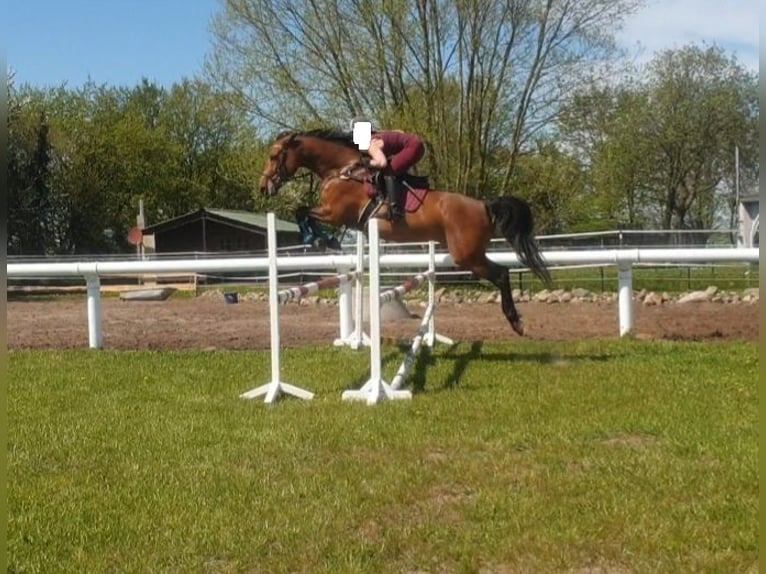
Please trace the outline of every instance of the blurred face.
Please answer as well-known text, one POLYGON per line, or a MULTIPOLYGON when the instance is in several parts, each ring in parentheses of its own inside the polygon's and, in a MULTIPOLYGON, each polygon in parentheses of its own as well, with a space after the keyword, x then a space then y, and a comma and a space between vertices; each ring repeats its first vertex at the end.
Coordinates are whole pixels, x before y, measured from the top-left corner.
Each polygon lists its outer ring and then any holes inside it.
POLYGON ((353 141, 361 151, 365 151, 369 149, 371 137, 371 122, 356 122, 353 126, 353 141))
POLYGON ((271 196, 276 194, 284 183, 290 179, 297 169, 295 165, 295 148, 298 143, 294 140, 295 136, 291 135, 275 143, 270 150, 264 171, 261 177, 259 186, 261 193, 267 194, 271 196))

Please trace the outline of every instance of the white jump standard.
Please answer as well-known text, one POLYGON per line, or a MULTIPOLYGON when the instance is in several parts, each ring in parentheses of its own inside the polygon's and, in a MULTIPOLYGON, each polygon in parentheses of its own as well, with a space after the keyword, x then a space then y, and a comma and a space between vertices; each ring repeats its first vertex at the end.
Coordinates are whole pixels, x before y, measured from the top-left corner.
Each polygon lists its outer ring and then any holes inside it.
POLYGON ((395 380, 398 388, 402 383, 428 329, 427 343, 432 346, 435 340, 452 344, 450 339, 434 333, 433 317, 435 269, 433 241, 429 245, 429 271, 418 275, 399 286, 380 293, 380 266, 378 221, 372 218, 369 223, 369 273, 370 281, 369 290, 370 300, 369 307, 370 329, 371 377, 360 389, 345 391, 342 395, 342 400, 359 400, 371 405, 386 399, 392 400, 411 399, 413 394, 408 390, 400 390, 382 379, 381 352, 381 329, 380 308, 382 303, 400 297, 418 286, 427 278, 429 282, 429 305, 410 351, 398 371, 395 380))
MULTIPOLYGON (((282 393, 302 399, 309 400, 315 395, 309 391, 281 381, 280 364, 279 309, 280 294, 278 290, 277 251, 276 228, 276 219, 274 213, 267 213, 267 236, 269 267, 269 298, 270 320, 271 368, 271 381, 265 384, 241 394, 240 398, 251 399, 265 395, 264 402, 268 404, 273 403, 282 393)), ((302 292, 298 291, 298 295, 292 295, 292 298, 299 297, 302 292)), ((289 289, 284 292, 292 293, 289 289)), ((291 297, 287 296, 286 301, 291 297)))

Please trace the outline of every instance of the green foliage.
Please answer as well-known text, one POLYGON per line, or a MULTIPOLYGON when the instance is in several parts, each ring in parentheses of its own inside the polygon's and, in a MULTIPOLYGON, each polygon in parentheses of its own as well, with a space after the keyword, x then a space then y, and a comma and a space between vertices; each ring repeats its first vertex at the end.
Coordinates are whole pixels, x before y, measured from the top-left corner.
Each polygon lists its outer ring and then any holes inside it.
POLYGON ((541 143, 535 153, 522 156, 517 162, 514 176, 511 180, 509 192, 530 201, 533 210, 537 234, 553 234, 563 232, 579 222, 591 220, 594 211, 590 208, 585 187, 585 175, 580 165, 571 157, 563 153, 553 143, 541 143))
POLYGON ((743 182, 748 185, 757 180, 758 162, 756 77, 715 47, 687 46, 660 53, 641 71, 610 87, 596 86, 575 95, 562 113, 560 127, 563 139, 575 149, 589 169, 594 205, 603 216, 631 229, 644 227, 710 229, 724 221, 731 225, 734 209, 734 162, 735 146, 741 150, 743 182))
POLYGON ((54 241, 54 220, 57 215, 55 201, 51 188, 53 163, 48 121, 44 112, 23 107, 18 100, 9 98, 8 133, 8 170, 7 174, 8 194, 7 198, 8 210, 8 239, 7 250, 9 254, 25 253, 44 254, 50 250, 54 241))
MULTIPOLYGON (((313 402, 285 401, 271 407, 237 398, 240 393, 270 378, 268 352, 11 352, 8 403, 8 569, 15 572, 181 571, 186 572, 307 572, 520 571, 743 572, 753 568, 758 558, 758 361, 756 345, 613 341, 549 344, 515 339, 512 344, 469 342, 427 356, 414 364, 413 384, 424 389, 411 402, 370 406, 342 403, 341 391, 364 380, 369 368, 367 354, 332 348, 284 351, 283 378, 317 392, 313 402)), ((386 346, 384 375, 391 377, 403 353, 386 346)))
POLYGON ((26 244, 10 245, 12 252, 100 253, 131 249, 126 240, 127 231, 135 224, 139 198, 144 200, 148 222, 155 222, 206 206, 237 209, 253 209, 253 189, 259 173, 262 148, 251 125, 241 116, 232 97, 198 81, 186 80, 166 90, 146 81, 130 89, 87 84, 76 90, 62 88, 39 90, 25 86, 11 91, 14 112, 9 118, 11 162, 9 166, 9 242, 23 234, 25 222, 34 222, 34 229, 50 228, 50 234, 36 233, 45 246, 30 248, 26 244), (45 116, 45 123, 39 123, 39 137, 48 136, 50 149, 32 153, 35 118, 45 116))

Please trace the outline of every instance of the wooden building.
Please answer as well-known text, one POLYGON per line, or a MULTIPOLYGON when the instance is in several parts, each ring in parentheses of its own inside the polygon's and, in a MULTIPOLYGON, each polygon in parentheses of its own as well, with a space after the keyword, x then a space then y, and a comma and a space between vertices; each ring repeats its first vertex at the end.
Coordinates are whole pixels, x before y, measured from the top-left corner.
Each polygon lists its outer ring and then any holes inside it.
MULTIPOLYGON (((144 246, 147 252, 166 253, 201 252, 242 252, 267 250, 267 215, 245 211, 203 208, 184 215, 143 228, 144 246)), ((277 242, 280 247, 292 246, 301 244, 301 234, 297 224, 277 219, 277 242)))

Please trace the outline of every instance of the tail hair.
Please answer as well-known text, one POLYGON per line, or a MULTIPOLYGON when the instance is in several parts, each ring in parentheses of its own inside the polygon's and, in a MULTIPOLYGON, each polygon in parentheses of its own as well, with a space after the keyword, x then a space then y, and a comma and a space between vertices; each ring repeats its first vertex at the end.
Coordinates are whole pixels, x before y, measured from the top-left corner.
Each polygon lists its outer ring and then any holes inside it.
POLYGON ((543 283, 546 287, 551 288, 552 280, 546 264, 533 234, 534 228, 534 221, 532 211, 528 203, 521 199, 511 196, 504 196, 493 200, 487 203, 487 208, 496 231, 504 237, 512 246, 522 263, 530 269, 543 283))

